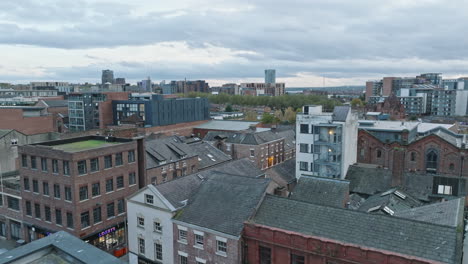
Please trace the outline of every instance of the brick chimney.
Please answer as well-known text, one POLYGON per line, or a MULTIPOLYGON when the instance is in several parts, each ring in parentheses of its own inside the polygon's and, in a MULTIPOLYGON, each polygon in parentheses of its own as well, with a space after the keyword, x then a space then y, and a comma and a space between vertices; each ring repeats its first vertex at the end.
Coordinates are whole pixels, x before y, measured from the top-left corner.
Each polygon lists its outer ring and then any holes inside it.
POLYGON ((393 152, 393 156, 392 177, 392 187, 401 186, 403 185, 403 178, 405 159, 405 150, 401 148, 395 148, 393 152))

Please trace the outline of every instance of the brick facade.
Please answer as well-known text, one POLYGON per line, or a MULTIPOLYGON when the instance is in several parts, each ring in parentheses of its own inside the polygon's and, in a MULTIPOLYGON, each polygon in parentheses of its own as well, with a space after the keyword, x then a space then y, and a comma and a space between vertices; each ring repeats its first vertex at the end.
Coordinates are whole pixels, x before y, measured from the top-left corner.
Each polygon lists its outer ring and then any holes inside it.
POLYGON ((57 131, 54 121, 54 116, 52 114, 34 117, 27 117, 23 116, 23 109, 15 108, 2 108, 0 111, 0 129, 14 129, 24 134, 30 135, 33 134, 38 134, 57 131))
POLYGON ((199 165, 198 156, 193 156, 195 157, 190 157, 172 162, 153 168, 146 170, 146 184, 158 184, 175 179, 179 177, 188 175, 197 172, 199 165))
POLYGON ((291 259, 293 254, 297 256, 304 257, 304 262, 297 262, 295 263, 314 264, 373 264, 377 263, 382 264, 410 264, 439 263, 434 261, 430 261, 411 256, 404 255, 389 251, 379 250, 318 237, 307 236, 302 234, 260 225, 247 223, 244 228, 243 238, 246 245, 246 263, 260 263, 260 246, 270 250, 271 264, 288 264, 293 263, 291 259))

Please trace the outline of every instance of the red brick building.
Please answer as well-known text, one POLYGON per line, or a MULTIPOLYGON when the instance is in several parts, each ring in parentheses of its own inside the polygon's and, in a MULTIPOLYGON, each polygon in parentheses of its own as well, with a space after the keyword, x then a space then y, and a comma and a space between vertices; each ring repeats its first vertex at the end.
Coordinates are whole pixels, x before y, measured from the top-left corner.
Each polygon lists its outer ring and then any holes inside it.
POLYGON ((104 250, 111 252, 125 245, 125 219, 126 215, 125 198, 138 190, 140 181, 144 174, 143 163, 141 156, 142 139, 138 140, 92 136, 86 137, 52 141, 19 147, 20 172, 23 224, 27 231, 26 240, 31 241, 60 230, 66 231, 104 250))
POLYGON ((462 244, 461 233, 453 226, 446 226, 383 215, 376 215, 344 209, 322 206, 275 196, 267 195, 254 216, 245 224, 243 235, 245 246, 244 250, 245 254, 244 259, 245 263, 300 264, 392 264, 459 263, 461 259, 462 244))

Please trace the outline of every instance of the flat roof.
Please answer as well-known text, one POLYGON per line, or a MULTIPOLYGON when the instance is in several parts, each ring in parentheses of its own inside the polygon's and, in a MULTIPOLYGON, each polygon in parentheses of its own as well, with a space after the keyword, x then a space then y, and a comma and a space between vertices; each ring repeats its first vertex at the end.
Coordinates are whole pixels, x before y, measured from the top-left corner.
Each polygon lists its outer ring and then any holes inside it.
POLYGON ((117 144, 121 144, 121 142, 109 142, 104 140, 94 139, 90 139, 86 140, 56 145, 52 146, 52 148, 56 150, 61 150, 67 152, 76 152, 94 149, 99 148, 112 146, 117 144))
POLYGON ((239 121, 232 121, 216 120, 212 120, 210 121, 194 128, 199 129, 209 129, 218 130, 235 131, 239 131, 248 129, 252 126, 256 126, 259 122, 239 121))
POLYGON ((359 129, 373 130, 394 131, 412 130, 420 124, 420 122, 413 122, 391 121, 382 121, 364 120, 360 120, 358 121, 359 125, 359 129))

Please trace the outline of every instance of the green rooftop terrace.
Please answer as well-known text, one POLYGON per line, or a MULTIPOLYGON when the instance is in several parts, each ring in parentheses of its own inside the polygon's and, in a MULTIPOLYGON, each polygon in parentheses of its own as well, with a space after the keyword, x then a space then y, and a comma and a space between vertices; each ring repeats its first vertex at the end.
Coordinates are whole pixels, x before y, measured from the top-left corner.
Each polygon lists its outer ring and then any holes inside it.
POLYGON ((75 142, 63 144, 55 145, 51 146, 56 150, 61 150, 67 152, 77 152, 82 151, 111 146, 119 144, 121 144, 121 142, 109 142, 104 140, 91 139, 75 142))

